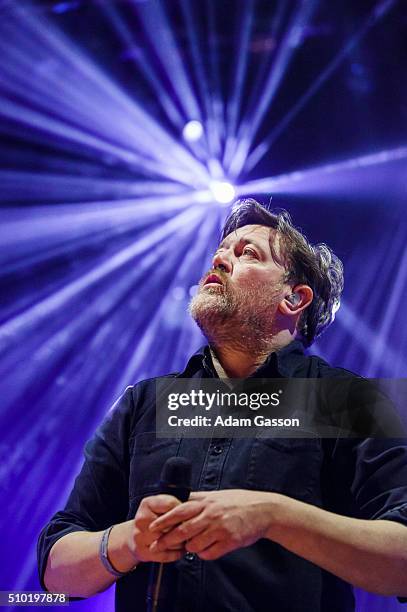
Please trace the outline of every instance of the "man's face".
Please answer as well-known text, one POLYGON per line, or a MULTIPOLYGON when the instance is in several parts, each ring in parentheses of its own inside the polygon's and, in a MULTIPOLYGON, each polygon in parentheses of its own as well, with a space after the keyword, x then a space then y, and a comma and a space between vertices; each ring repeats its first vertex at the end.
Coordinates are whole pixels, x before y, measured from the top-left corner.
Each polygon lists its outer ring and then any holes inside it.
POLYGON ((268 227, 260 225, 248 225, 238 229, 227 236, 219 246, 213 259, 213 268, 203 276, 199 284, 199 290, 190 303, 190 312, 207 337, 216 340, 222 332, 247 334, 251 329, 258 334, 271 332, 278 305, 287 291, 284 282, 285 269, 282 262, 273 258, 270 247, 271 238, 279 260, 279 241, 275 231, 268 227))

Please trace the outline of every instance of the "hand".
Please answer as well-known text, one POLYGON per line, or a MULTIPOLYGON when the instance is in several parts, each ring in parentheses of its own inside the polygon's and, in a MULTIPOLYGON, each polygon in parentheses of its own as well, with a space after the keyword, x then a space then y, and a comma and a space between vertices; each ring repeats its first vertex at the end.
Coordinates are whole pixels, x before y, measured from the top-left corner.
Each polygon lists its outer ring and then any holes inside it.
POLYGON ((238 548, 249 546, 259 539, 265 537, 272 521, 273 493, 237 489, 235 490, 205 491, 192 493, 188 502, 179 505, 153 521, 149 527, 152 543, 149 550, 155 553, 171 549, 172 547, 185 545, 187 551, 197 553, 202 560, 214 560, 238 548))
POLYGON ((178 560, 182 556, 185 551, 181 542, 166 546, 151 549, 151 545, 164 533, 165 528, 161 529, 157 529, 153 531, 149 529, 153 521, 162 515, 171 511, 182 503, 174 497, 169 495, 160 494, 153 496, 147 497, 143 499, 136 513, 134 520, 130 522, 130 532, 128 542, 130 550, 136 561, 151 562, 172 562, 178 560))

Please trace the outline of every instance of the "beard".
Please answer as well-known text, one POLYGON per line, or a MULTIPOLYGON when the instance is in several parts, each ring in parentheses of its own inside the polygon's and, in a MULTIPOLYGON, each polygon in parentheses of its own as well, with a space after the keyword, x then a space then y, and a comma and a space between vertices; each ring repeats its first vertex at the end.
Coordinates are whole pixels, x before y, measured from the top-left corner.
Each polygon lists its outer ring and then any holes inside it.
MULTIPOLYGON (((197 293, 191 300, 189 306, 189 312, 211 345, 215 347, 225 345, 232 346, 236 349, 258 353, 266 351, 276 331, 274 321, 278 304, 281 299, 281 285, 269 287, 257 282, 249 283, 243 288, 233 287, 227 277, 216 269, 216 273, 221 279, 223 284, 204 288, 202 279, 197 293)), ((203 278, 208 278, 206 273, 203 278)))

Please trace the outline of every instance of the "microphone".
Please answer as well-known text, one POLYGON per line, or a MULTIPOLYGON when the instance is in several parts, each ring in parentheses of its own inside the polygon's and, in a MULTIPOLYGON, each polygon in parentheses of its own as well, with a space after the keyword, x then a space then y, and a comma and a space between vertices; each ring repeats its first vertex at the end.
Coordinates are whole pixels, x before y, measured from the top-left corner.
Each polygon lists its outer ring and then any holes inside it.
MULTIPOLYGON (((164 464, 161 474, 159 486, 159 493, 172 495, 182 502, 188 501, 191 490, 191 476, 192 468, 191 461, 182 457, 171 457, 164 464)), ((156 612, 157 608, 162 576, 164 565, 163 563, 153 563, 150 574, 147 596, 147 612, 156 612)))
POLYGON ((160 493, 172 495, 182 502, 184 502, 188 500, 191 490, 191 461, 185 458, 176 456, 168 459, 164 465, 162 470, 159 487, 160 493))

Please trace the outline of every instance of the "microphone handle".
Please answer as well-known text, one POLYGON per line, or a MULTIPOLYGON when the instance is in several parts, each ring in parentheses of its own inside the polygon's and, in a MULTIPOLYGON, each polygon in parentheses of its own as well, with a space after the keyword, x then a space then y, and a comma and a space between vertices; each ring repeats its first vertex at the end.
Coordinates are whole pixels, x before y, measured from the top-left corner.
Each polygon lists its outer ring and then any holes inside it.
MULTIPOLYGON (((183 458, 174 457, 167 460, 163 468, 159 486, 160 494, 168 494, 174 496, 182 503, 187 501, 189 497, 191 489, 190 483, 191 481, 191 462, 183 458)), ((151 569, 146 601, 147 605, 147 612, 157 612, 158 603, 164 565, 163 563, 153 563, 151 569)))
MULTIPOLYGON (((157 612, 159 596, 164 565, 163 563, 154 563, 152 567, 149 587, 147 597, 147 612, 157 612)), ((174 496, 182 502, 184 502, 188 500, 190 493, 190 487, 182 487, 161 482, 160 485, 160 493, 174 496)))
POLYGON ((156 579, 152 581, 151 587, 152 591, 148 594, 147 603, 147 612, 157 612, 158 605, 158 601, 160 590, 163 571, 164 566, 163 562, 158 564, 154 564, 153 571, 157 569, 156 579))

